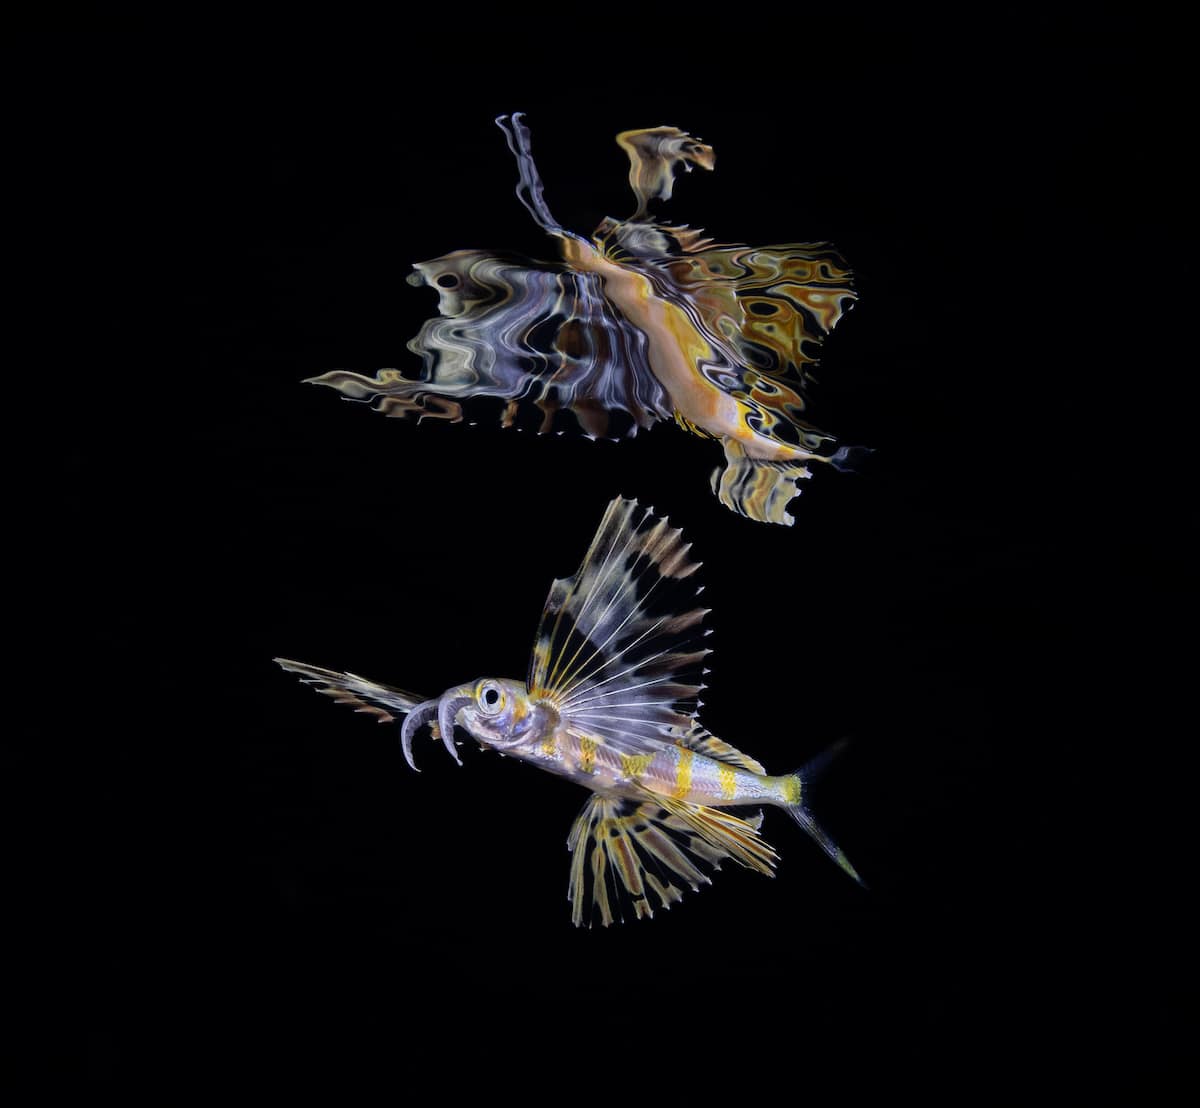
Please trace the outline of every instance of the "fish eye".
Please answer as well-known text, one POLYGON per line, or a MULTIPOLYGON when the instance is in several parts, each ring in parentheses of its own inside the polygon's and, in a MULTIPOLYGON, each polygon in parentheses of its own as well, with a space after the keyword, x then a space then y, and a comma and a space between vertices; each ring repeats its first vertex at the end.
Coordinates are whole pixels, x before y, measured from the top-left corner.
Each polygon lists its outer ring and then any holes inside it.
POLYGON ((503 699, 503 695, 500 689, 492 684, 485 684, 479 689, 478 698, 481 707, 485 712, 493 713, 499 710, 503 699))

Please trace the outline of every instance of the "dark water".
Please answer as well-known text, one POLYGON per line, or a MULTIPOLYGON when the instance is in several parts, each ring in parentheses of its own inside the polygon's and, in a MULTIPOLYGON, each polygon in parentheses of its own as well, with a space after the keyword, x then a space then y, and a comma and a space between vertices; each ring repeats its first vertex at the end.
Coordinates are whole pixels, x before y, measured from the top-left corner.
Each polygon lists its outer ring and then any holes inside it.
POLYGON ((528 66, 494 66, 470 84, 410 58, 397 72, 365 64, 149 50, 121 38, 49 51, 63 81, 41 84, 29 117, 40 167, 53 167, 37 200, 60 235, 46 260, 73 311, 45 336, 36 372, 55 377, 68 481, 62 503, 66 619, 87 631, 89 711, 109 719, 109 739, 78 751, 96 809, 84 843, 94 879, 73 912, 88 920, 85 1001, 95 1077, 274 1072, 385 1059, 403 1041, 422 1074, 427 1044, 514 1022, 547 1036, 596 1034, 736 1048, 752 1011, 767 1059, 783 1047, 836 1057, 920 1042, 930 1071, 976 1051, 1064 1061, 1118 1043, 1134 1072, 1162 1073, 1189 1008, 1181 899, 1166 882, 1183 822, 1157 708, 1175 676, 1157 633, 1180 603, 1181 544, 1147 538, 1168 497, 1129 450, 1163 449, 1171 383, 1144 314, 1171 314, 1178 287, 1161 263, 1175 191, 1162 118, 1142 111, 1108 44, 1047 38, 952 56, 926 47, 855 44, 809 82, 772 78, 751 102, 700 92, 547 87, 528 66), (720 451, 667 425, 622 445, 381 418, 298 381, 333 368, 414 367, 404 344, 433 310, 433 295, 405 284, 411 263, 467 246, 554 256, 513 195, 515 170, 493 116, 525 110, 552 210, 579 232, 629 207, 616 131, 665 123, 685 127, 716 148, 717 172, 682 178, 666 214, 732 242, 831 240, 852 264, 862 299, 825 345, 814 422, 877 453, 858 476, 819 471, 793 506, 794 529, 749 524, 719 507, 706 484, 720 451), (605 933, 569 927, 565 838, 584 793, 524 766, 465 748, 463 770, 423 740, 411 775, 391 729, 327 703, 270 664, 277 653, 432 694, 481 674, 522 677, 549 581, 574 571, 608 499, 620 493, 654 505, 687 529, 703 562, 715 652, 704 719, 712 730, 783 772, 847 733, 856 741, 821 785, 815 807, 871 887, 856 889, 781 815, 764 829, 784 858, 774 881, 730 868, 670 912, 605 933), (800 88, 822 109, 789 114, 782 94, 800 88))

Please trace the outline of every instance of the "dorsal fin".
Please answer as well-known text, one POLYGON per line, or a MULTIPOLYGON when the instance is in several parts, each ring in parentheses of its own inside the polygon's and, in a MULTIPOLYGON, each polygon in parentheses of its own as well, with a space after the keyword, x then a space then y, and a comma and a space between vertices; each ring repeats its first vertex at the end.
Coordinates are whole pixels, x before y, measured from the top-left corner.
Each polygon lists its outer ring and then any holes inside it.
POLYGON ((766 774, 766 770, 761 763, 713 735, 697 723, 683 736, 676 739, 679 744, 713 759, 737 766, 758 774, 766 774))

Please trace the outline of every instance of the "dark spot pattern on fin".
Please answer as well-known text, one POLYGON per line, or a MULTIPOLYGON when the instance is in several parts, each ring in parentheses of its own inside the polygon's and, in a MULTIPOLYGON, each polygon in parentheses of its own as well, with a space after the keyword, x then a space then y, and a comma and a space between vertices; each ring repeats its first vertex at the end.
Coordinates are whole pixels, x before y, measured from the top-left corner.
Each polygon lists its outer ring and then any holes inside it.
MULTIPOLYGON (((736 299, 737 311, 729 314, 734 344, 747 368, 776 381, 804 386, 808 368, 817 361, 817 347, 856 301, 851 271, 832 244, 815 242, 782 244, 762 247, 735 244, 705 245, 683 256, 661 260, 679 292, 688 299, 704 304, 704 292, 715 287, 728 289, 736 299)), ((717 332, 729 338, 731 328, 710 315, 706 321, 717 332)), ((804 407, 789 397, 785 413, 794 419, 804 407)), ((764 390, 764 403, 776 395, 764 390)))
POLYGON ((544 609, 531 662, 528 684, 531 695, 551 701, 567 726, 626 753, 641 754, 647 740, 674 742, 691 729, 701 689, 704 658, 709 654, 701 624, 708 610, 694 606, 697 589, 691 578, 696 569, 680 531, 631 500, 612 500, 579 570, 573 577, 555 580, 544 609))

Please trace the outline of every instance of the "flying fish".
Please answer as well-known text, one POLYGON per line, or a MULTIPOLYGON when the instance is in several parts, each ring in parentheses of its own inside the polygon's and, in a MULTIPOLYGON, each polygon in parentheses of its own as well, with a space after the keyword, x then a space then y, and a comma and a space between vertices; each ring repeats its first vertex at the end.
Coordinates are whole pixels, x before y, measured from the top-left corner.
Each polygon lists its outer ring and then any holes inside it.
POLYGON ((492 749, 583 786, 590 793, 567 838, 571 859, 568 893, 575 925, 649 915, 680 900, 685 890, 710 883, 710 874, 726 859, 771 876, 779 856, 760 834, 763 807, 781 807, 851 878, 862 883, 852 864, 812 817, 808 786, 838 746, 797 772, 771 776, 757 760, 707 731, 698 718, 707 656, 706 609, 697 605, 696 569, 680 530, 632 500, 612 500, 577 573, 554 581, 544 608, 526 681, 489 676, 457 685, 430 699, 356 676, 280 658, 276 662, 335 700, 389 722, 403 717, 400 739, 404 757, 415 770, 413 742, 426 727, 461 766, 455 735, 460 728, 486 749, 492 749))

